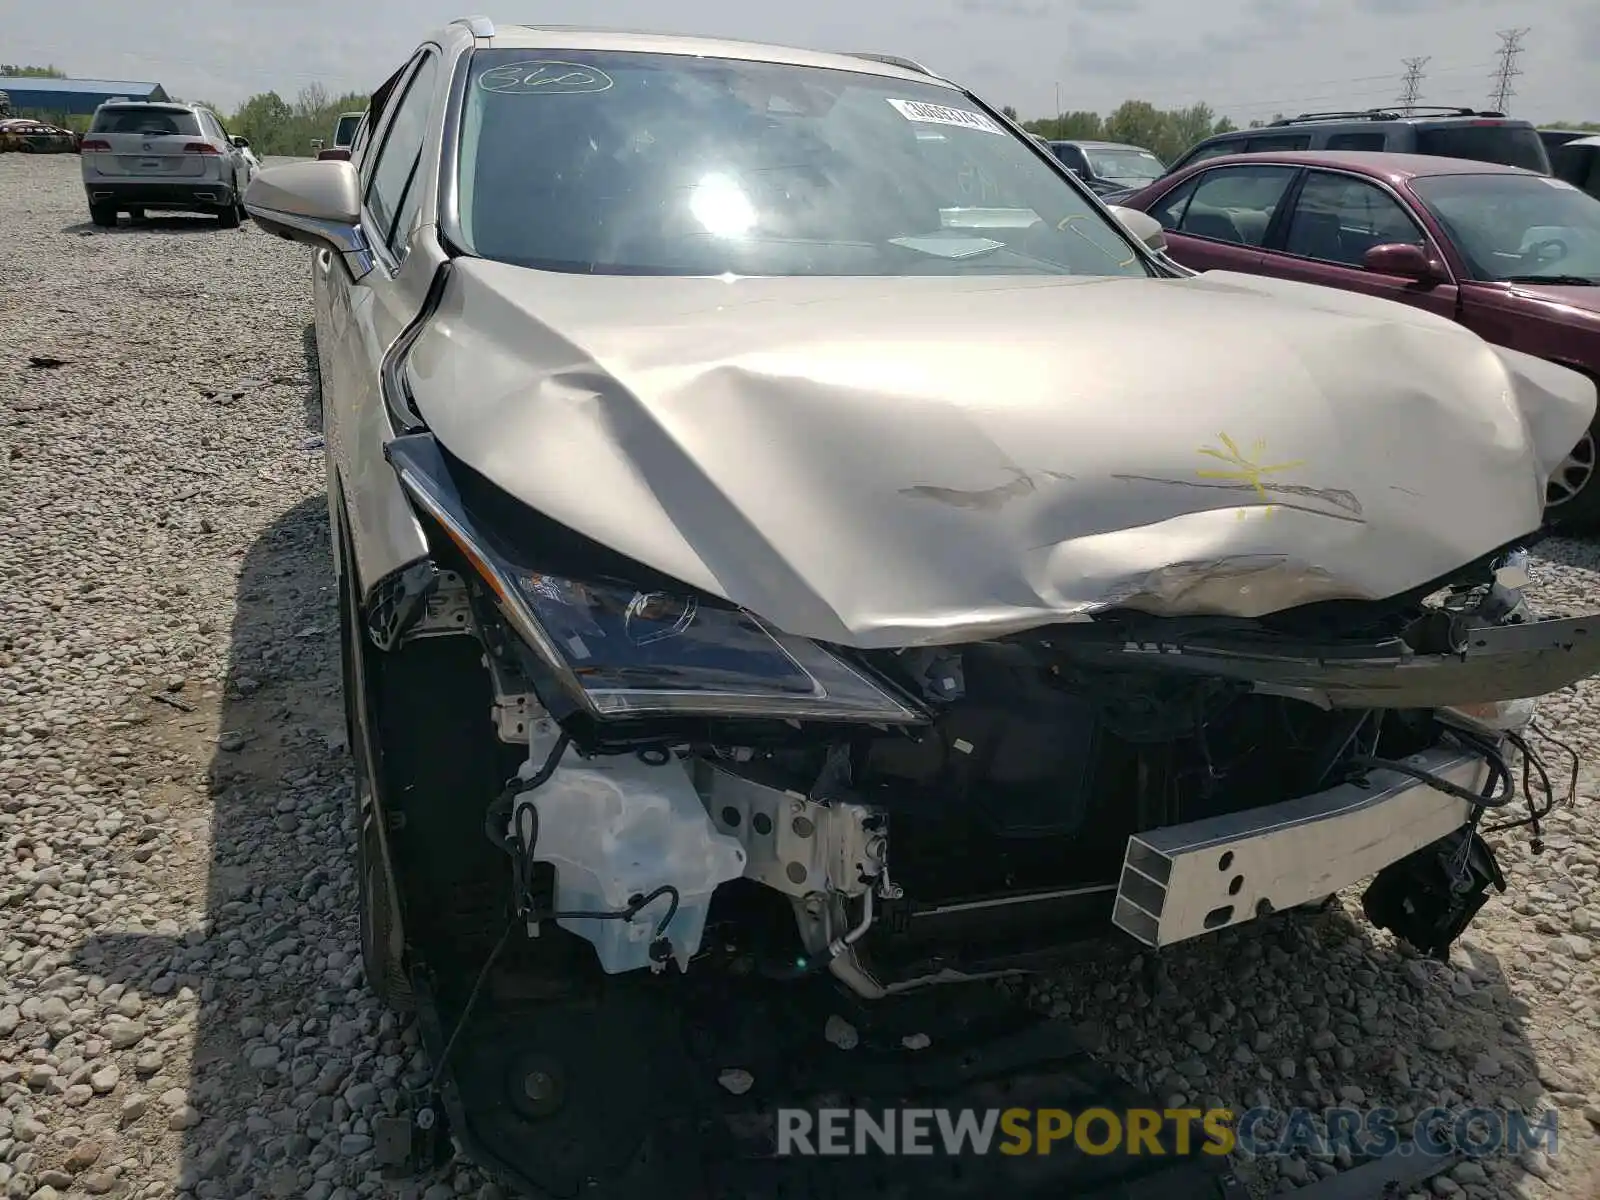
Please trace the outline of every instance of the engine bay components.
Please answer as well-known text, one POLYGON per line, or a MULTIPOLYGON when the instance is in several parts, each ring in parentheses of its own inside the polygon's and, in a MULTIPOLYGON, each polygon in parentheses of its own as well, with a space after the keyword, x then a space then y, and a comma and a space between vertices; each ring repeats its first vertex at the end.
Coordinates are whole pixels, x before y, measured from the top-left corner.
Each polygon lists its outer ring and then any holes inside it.
POLYGON ((744 876, 782 893, 799 897, 817 893, 834 893, 854 897, 864 895, 885 872, 888 844, 886 815, 868 806, 850 802, 819 802, 796 791, 763 784, 723 763, 697 757, 692 764, 693 779, 718 831, 741 842, 748 858, 744 876))
MULTIPOLYGON (((699 949, 711 898, 718 886, 744 874, 746 855, 738 840, 714 829, 684 763, 666 751, 582 758, 561 738, 542 769, 524 765, 523 789, 512 798, 511 835, 522 863, 545 863, 554 868, 553 909, 528 913, 530 924, 552 916, 561 927, 593 943, 602 969, 611 975, 644 967, 661 970, 670 958, 683 970, 699 949)), ((519 869, 519 884, 526 884, 528 872, 519 869)))
POLYGON ((1380 871, 1362 897, 1363 911, 1373 925, 1390 931, 1423 953, 1440 961, 1447 961, 1450 948, 1487 901, 1490 886, 1503 893, 1507 884, 1490 845, 1470 826, 1457 829, 1380 871))

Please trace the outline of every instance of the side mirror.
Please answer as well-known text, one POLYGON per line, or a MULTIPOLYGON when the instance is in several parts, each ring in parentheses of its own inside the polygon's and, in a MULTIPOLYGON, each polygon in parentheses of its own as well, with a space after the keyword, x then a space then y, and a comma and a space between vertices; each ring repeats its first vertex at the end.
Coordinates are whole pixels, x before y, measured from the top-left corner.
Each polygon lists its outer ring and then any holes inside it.
POLYGON ((317 161, 350 161, 351 155, 348 147, 333 147, 320 150, 317 155, 317 161))
POLYGON ((245 192, 244 206, 254 221, 269 233, 341 254, 354 278, 360 279, 373 268, 371 253, 360 226, 361 194, 359 175, 349 162, 303 162, 270 167, 257 173, 245 192))
POLYGON ((1120 206, 1110 206, 1110 211, 1127 230, 1149 249, 1157 253, 1164 253, 1167 248, 1164 228, 1156 219, 1139 210, 1120 206))
POLYGON ((1438 264, 1430 260, 1422 248, 1414 244, 1392 243, 1372 247, 1364 253, 1362 261, 1364 269, 1376 273, 1400 277, 1420 282, 1438 282, 1444 274, 1438 264))
POLYGON ((249 140, 242 136, 234 136, 231 140, 232 144, 237 148, 244 149, 248 149, 250 145, 249 140))

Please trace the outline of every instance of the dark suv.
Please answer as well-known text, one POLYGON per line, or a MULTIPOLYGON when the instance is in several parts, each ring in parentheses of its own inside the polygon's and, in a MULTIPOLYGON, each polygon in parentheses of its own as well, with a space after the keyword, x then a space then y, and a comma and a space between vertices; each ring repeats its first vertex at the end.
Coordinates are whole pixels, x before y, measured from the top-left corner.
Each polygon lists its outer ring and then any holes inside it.
POLYGON ((1498 163, 1550 175, 1551 164, 1538 130, 1527 121, 1509 119, 1500 113, 1476 111, 1469 108, 1416 109, 1313 113, 1278 120, 1262 127, 1219 134, 1198 143, 1170 167, 1175 172, 1202 160, 1228 154, 1308 150, 1369 151, 1430 155, 1498 163))

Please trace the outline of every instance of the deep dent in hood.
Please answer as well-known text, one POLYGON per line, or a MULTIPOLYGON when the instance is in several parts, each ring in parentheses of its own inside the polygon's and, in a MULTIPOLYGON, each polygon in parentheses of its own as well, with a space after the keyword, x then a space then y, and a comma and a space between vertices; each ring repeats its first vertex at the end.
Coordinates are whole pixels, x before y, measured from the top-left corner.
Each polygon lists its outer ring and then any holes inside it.
POLYGON ((408 368, 420 413, 452 453, 529 506, 650 567, 743 606, 790 632, 863 648, 969 641, 1123 605, 1152 613, 1254 616, 1326 598, 1380 599, 1425 583, 1539 527, 1545 480, 1591 421, 1596 389, 1579 375, 1490 345, 1440 317, 1351 293, 1222 272, 1174 281, 1046 278, 686 279, 561 275, 466 259, 456 261, 440 312, 416 345, 408 368))

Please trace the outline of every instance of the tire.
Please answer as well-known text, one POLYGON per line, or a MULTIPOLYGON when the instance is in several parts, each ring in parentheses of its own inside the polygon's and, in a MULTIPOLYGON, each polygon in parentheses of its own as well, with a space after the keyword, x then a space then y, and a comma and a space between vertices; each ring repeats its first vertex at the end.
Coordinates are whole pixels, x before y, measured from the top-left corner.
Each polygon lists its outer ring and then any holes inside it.
POLYGON ((90 203, 89 208, 91 221, 95 226, 103 228, 113 228, 117 225, 118 209, 113 205, 90 203))
MULTIPOLYGON (((415 1010, 415 997, 401 956, 396 956, 390 941, 394 932, 394 881, 379 822, 382 818, 381 779, 374 727, 374 703, 368 670, 370 647, 361 630, 357 612, 356 585, 347 567, 340 572, 340 618, 345 716, 355 784, 355 874, 358 896, 359 938, 364 971, 368 985, 384 1004, 400 1014, 415 1010)), ((341 562, 348 565, 353 559, 341 522, 332 533, 341 539, 341 562)))
POLYGON ((236 200, 230 200, 225 206, 217 211, 217 218, 220 227, 224 229, 239 229, 241 224, 240 212, 236 200))
POLYGON ((133 208, 129 213, 131 221, 137 224, 143 224, 146 220, 146 213, 144 209, 140 208, 133 208))
POLYGON ((1584 437, 1572 451, 1547 486, 1546 524, 1562 534, 1588 535, 1600 532, 1600 415, 1597 416, 1584 437))

